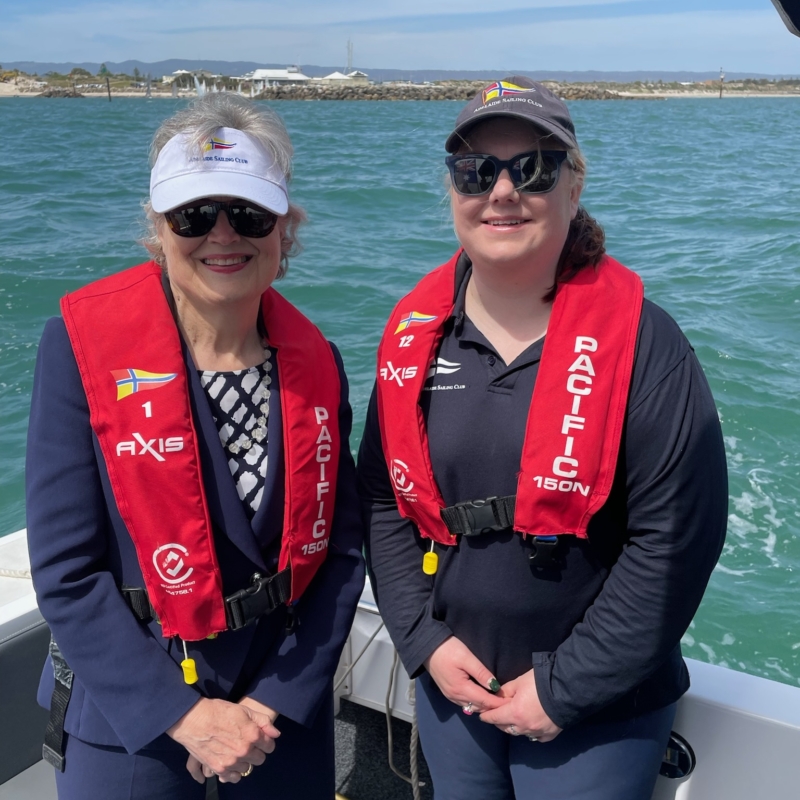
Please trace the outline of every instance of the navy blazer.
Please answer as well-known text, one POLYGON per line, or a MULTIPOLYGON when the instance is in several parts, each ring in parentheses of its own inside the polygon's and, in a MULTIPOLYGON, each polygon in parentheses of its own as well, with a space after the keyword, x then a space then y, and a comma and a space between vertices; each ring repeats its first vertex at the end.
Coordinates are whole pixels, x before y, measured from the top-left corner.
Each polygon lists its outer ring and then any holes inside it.
MULTIPOLYGON (((32 574, 39 607, 75 677, 64 730, 89 743, 124 747, 130 754, 146 746, 177 747, 164 733, 203 696, 234 700, 248 695, 301 724, 310 726, 327 692, 353 619, 364 578, 362 526, 355 489, 354 465, 348 442, 352 423, 347 384, 339 352, 331 344, 342 383, 339 419, 342 441, 335 512, 326 560, 295 608, 296 628, 288 632, 285 607, 238 631, 227 631, 213 640, 188 643, 189 654, 197 663, 199 684, 186 686, 179 663, 183 659, 182 644, 163 638, 158 623, 141 624, 128 608, 117 587, 144 585, 135 549, 116 507, 99 444, 90 426, 88 406, 63 320, 55 317, 46 323, 37 358, 28 439, 26 474, 27 522, 32 574)), ((283 523, 284 479, 279 370, 274 368, 268 427, 268 466, 262 504, 251 522, 246 518, 196 368, 184 346, 192 410, 200 448, 203 476, 225 596, 249 585, 251 574, 276 569, 283 523)), ((48 708, 54 683, 52 665, 48 658, 40 684, 38 702, 48 708)))

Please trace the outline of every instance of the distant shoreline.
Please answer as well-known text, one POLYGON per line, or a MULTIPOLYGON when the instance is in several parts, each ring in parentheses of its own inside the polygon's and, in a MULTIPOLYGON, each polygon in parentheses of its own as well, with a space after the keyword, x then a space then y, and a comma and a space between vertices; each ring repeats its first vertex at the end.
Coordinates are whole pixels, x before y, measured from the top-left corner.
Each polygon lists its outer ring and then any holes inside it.
MULTIPOLYGON (((375 84, 352 86, 330 86, 308 85, 284 86, 267 90, 255 99, 279 100, 284 99, 313 101, 360 100, 385 101, 421 100, 466 100, 480 88, 475 82, 460 81, 443 84, 375 84)), ((631 91, 628 84, 612 89, 613 84, 550 84, 550 88, 566 100, 646 100, 681 99, 719 99, 719 87, 704 90, 695 88, 639 91, 631 91)), ((800 92, 751 91, 724 87, 722 99, 738 98, 789 97, 800 97, 800 92)), ((0 82, 0 97, 40 97, 41 90, 0 82)), ((145 89, 111 90, 111 98, 133 98, 146 99, 145 89)), ((80 98, 96 98, 108 101, 107 90, 80 91, 80 98)), ((169 90, 164 91, 152 87, 151 99, 175 99, 169 90)), ((193 90, 179 92, 178 99, 192 99, 197 96, 193 90)))

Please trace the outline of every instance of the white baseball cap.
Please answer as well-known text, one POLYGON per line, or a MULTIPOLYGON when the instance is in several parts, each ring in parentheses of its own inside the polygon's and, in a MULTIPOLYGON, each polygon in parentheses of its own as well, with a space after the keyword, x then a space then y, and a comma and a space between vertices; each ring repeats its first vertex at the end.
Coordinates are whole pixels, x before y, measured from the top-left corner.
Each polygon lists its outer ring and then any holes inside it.
POLYGON ((273 154, 252 137, 237 129, 222 127, 204 144, 201 154, 189 146, 189 135, 183 132, 170 139, 162 149, 151 172, 150 187, 150 199, 154 211, 162 213, 199 199, 217 196, 228 196, 248 200, 279 215, 285 215, 288 209, 288 194, 285 177, 281 168, 276 163, 273 154))

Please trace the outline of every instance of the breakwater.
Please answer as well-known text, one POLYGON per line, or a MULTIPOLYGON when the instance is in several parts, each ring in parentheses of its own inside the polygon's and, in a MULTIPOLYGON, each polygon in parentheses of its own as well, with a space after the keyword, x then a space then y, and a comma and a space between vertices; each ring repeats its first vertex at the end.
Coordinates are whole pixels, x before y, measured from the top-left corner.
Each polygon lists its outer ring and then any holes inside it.
MULTIPOLYGON (((342 84, 324 84, 317 83, 281 85, 267 88, 258 95, 258 99, 273 100, 376 100, 392 101, 415 100, 428 100, 432 101, 447 100, 467 101, 487 85, 485 81, 461 81, 426 84, 342 84)), ((548 88, 565 100, 607 100, 632 99, 600 87, 556 84, 549 84, 548 88)))
POLYGON ((81 97, 85 96, 74 89, 54 87, 48 87, 47 89, 37 95, 38 97, 61 98, 75 98, 81 97))

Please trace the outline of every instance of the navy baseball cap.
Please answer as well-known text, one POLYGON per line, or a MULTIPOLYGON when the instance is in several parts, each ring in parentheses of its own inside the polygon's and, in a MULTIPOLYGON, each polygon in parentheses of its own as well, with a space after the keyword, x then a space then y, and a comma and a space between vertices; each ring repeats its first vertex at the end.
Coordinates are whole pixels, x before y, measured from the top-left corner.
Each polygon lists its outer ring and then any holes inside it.
POLYGON ((485 119, 497 117, 512 117, 528 121, 547 134, 553 135, 568 148, 578 148, 575 129, 566 104, 542 84, 524 76, 511 76, 490 84, 476 94, 460 113, 453 131, 446 140, 445 147, 448 152, 455 153, 463 143, 465 134, 477 123, 485 119))

